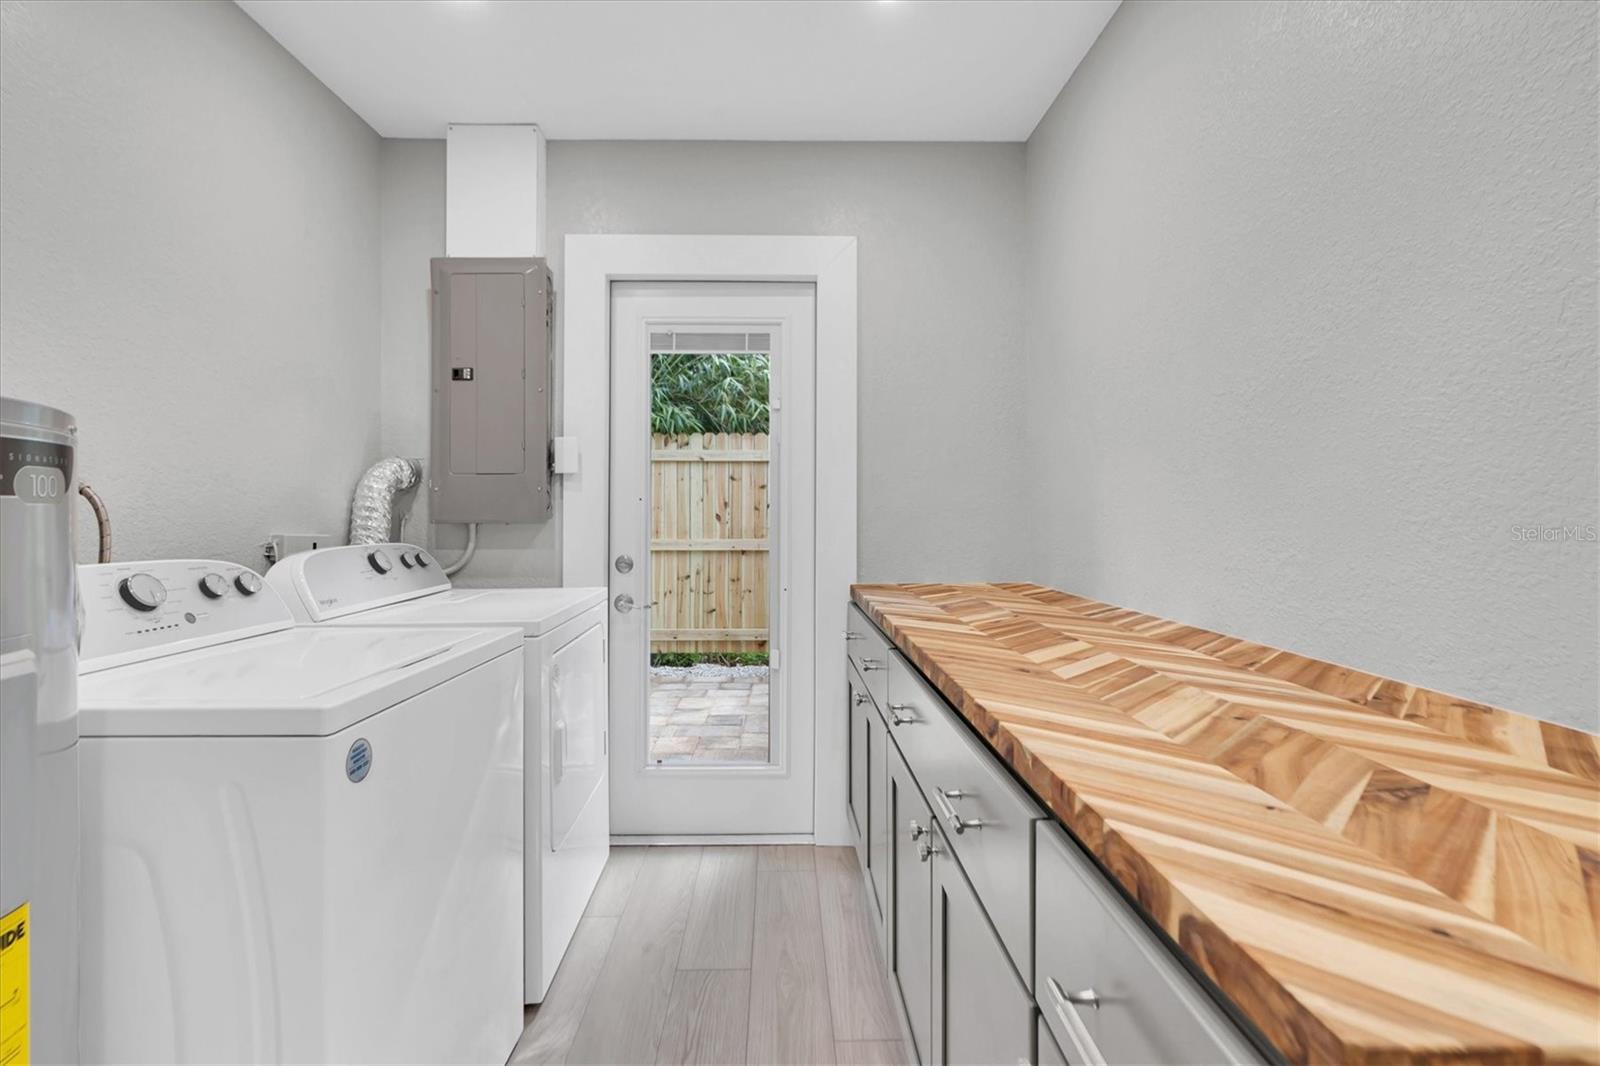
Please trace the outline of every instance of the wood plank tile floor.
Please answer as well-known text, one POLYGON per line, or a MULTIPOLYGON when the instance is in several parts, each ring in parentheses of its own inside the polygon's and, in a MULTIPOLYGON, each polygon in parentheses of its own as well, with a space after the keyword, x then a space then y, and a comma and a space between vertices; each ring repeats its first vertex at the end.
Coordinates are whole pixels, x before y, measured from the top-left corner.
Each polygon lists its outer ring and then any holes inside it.
POLYGON ((526 1028, 510 1063, 720 1063, 897 1064, 909 1062, 895 1005, 867 916, 866 891, 853 849, 803 846, 616 847, 543 1004, 528 1008, 526 1028))

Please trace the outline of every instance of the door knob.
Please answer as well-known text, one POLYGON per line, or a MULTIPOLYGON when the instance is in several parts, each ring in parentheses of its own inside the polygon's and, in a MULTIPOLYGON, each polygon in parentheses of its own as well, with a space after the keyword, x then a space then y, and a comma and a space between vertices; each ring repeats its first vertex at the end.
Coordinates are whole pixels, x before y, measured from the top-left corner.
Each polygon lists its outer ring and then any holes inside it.
MULTIPOLYGON (((615 609, 620 613, 626 614, 634 610, 636 606, 634 599, 630 594, 623 593, 616 596, 613 602, 615 609)), ((638 608, 642 610, 649 610, 651 605, 646 604, 638 608)))

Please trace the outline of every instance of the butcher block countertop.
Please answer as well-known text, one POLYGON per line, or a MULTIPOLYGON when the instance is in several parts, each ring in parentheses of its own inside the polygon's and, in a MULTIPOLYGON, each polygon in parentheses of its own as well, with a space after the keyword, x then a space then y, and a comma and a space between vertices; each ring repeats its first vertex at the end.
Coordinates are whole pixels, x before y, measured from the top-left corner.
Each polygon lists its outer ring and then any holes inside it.
POLYGON ((1593 735, 1273 648, 1038 586, 1022 584, 854 586, 853 599, 1189 957, 1291 1062, 1600 1062, 1600 745, 1593 735))

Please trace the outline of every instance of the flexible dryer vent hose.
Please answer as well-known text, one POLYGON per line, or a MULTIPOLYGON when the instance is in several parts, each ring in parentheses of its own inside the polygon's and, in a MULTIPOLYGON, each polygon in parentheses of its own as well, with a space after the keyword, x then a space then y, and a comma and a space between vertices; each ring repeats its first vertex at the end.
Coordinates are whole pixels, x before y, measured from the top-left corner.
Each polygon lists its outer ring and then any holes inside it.
POLYGON ((352 501, 349 543, 353 545, 389 543, 394 537, 393 525, 395 501, 398 494, 416 485, 421 477, 421 465, 418 460, 400 457, 389 457, 374 463, 359 479, 352 501))

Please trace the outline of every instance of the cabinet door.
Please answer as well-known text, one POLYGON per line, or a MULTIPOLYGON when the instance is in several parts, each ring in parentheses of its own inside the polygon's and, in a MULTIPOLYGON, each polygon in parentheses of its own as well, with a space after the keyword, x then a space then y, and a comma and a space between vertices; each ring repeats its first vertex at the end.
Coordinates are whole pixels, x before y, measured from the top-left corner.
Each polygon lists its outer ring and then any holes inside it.
POLYGON ((933 832, 933 1061, 942 1064, 973 1063, 1033 1063, 1036 1017, 1031 997, 1015 971, 1008 954, 940 831, 933 832))
POLYGON ((1068 1060, 1057 1045, 1051 1032, 1042 1020, 1037 1025, 1036 1035, 1037 1043, 1037 1066, 1069 1066, 1068 1060))
POLYGON ((889 886, 886 922, 888 938, 886 957, 905 1010, 914 1045, 912 1050, 918 1063, 931 1063, 931 915, 932 887, 930 854, 924 850, 928 845, 932 816, 898 750, 892 743, 886 749, 887 778, 886 805, 888 809, 886 843, 889 886))
POLYGON ((865 847, 869 813, 868 804, 868 716, 872 714, 866 690, 852 670, 849 678, 847 715, 849 722, 848 739, 849 769, 847 781, 847 811, 859 862, 864 870, 867 866, 865 847))
POLYGON ((869 763, 867 774, 868 801, 867 822, 865 835, 867 839, 866 862, 870 886, 878 911, 880 946, 884 943, 883 911, 888 892, 888 839, 893 830, 887 810, 889 762, 887 752, 892 746, 887 735, 887 725, 868 703, 867 750, 869 763))

